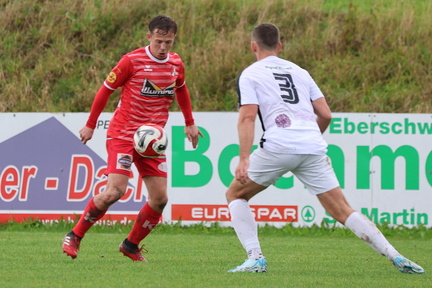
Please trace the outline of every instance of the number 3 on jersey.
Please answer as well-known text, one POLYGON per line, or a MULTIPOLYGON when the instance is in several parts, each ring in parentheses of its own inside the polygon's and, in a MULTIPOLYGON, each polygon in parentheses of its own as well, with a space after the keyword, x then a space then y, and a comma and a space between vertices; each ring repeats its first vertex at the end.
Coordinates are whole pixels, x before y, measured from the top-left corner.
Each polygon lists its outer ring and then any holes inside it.
POLYGON ((284 102, 291 104, 297 104, 299 101, 299 99, 297 91, 293 82, 293 80, 290 74, 283 74, 273 73, 275 80, 278 81, 279 86, 282 93, 281 95, 280 95, 284 102))

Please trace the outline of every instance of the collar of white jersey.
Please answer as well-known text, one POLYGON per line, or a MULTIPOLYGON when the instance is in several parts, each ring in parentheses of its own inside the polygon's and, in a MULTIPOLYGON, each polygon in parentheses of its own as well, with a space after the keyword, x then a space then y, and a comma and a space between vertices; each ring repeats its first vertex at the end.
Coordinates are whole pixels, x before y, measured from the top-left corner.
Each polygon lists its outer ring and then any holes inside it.
POLYGON ((261 60, 258 61, 269 60, 278 59, 279 57, 274 55, 270 55, 266 57, 261 59, 261 60))
POLYGON ((170 58, 170 54, 168 53, 167 52, 167 56, 166 58, 162 60, 157 58, 153 56, 149 48, 150 47, 149 45, 145 47, 145 50, 148 56, 154 61, 158 63, 164 63, 168 62, 170 58))

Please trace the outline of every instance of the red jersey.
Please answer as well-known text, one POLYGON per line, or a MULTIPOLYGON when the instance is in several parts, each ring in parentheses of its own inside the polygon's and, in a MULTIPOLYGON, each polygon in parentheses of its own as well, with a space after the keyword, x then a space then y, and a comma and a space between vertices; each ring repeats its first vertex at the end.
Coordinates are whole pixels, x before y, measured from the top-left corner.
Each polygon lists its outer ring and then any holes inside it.
MULTIPOLYGON (((185 86, 184 64, 179 56, 175 53, 169 53, 166 59, 161 60, 154 57, 149 50, 149 45, 124 55, 117 65, 113 68, 104 82, 104 86, 111 90, 122 87, 121 97, 118 105, 110 122, 107 134, 107 138, 118 138, 128 140, 132 140, 133 135, 137 128, 142 125, 148 123, 153 123, 164 127, 168 119, 169 108, 174 98, 176 90, 183 87, 187 97, 181 96, 182 101, 187 103, 179 103, 186 118, 186 123, 193 124, 193 120, 190 105, 189 95, 185 86), (183 110, 188 110, 186 114, 183 110)), ((105 104, 99 99, 95 99, 91 112, 87 126, 91 127, 96 121, 104 107, 99 107, 107 104, 105 99, 105 104)))

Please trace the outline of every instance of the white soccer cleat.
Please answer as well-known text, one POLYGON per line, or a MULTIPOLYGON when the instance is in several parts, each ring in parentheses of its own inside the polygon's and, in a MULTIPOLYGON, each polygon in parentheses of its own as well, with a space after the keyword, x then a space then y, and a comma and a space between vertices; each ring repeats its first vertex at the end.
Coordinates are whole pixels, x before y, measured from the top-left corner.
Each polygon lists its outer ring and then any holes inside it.
POLYGON ((392 261, 393 265, 400 271, 404 273, 415 274, 420 274, 425 273, 424 269, 422 267, 415 263, 409 260, 402 256, 396 256, 392 261))
POLYGON ((267 262, 265 258, 262 258, 258 260, 250 259, 248 259, 241 265, 235 268, 228 271, 229 272, 244 272, 261 273, 266 272, 268 266, 267 262))

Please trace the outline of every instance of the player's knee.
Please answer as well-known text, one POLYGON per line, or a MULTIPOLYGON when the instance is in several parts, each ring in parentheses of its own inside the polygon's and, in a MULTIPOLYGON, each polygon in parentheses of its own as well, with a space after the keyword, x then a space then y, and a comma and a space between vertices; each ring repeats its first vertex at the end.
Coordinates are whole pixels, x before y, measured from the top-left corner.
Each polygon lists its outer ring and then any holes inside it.
POLYGON ((166 205, 168 202, 168 197, 165 195, 162 196, 152 197, 148 200, 152 202, 153 202, 155 206, 161 207, 163 209, 166 205))
POLYGON ((167 204, 168 202, 168 197, 166 196, 160 196, 156 197, 150 197, 148 200, 149 203, 151 207, 155 210, 159 212, 162 212, 167 204))
POLYGON ((344 207, 339 207, 339 209, 335 209, 331 211, 327 211, 335 220, 342 224, 344 224, 349 215, 355 211, 350 207, 348 206, 344 207))
POLYGON ((233 195, 235 195, 233 189, 230 187, 229 187, 225 194, 226 199, 228 203, 229 203, 234 200, 238 198, 235 196, 233 195))
POLYGON ((120 189, 117 189, 117 187, 112 187, 115 189, 108 190, 103 193, 99 194, 95 197, 95 199, 103 209, 106 209, 119 200, 124 194, 120 189))
POLYGON ((243 199, 247 201, 251 198, 250 197, 246 197, 246 193, 242 190, 234 189, 230 187, 225 194, 228 203, 238 199, 243 199))
POLYGON ((163 211, 167 203, 163 203, 165 204, 162 204, 158 206, 159 210, 163 211))

